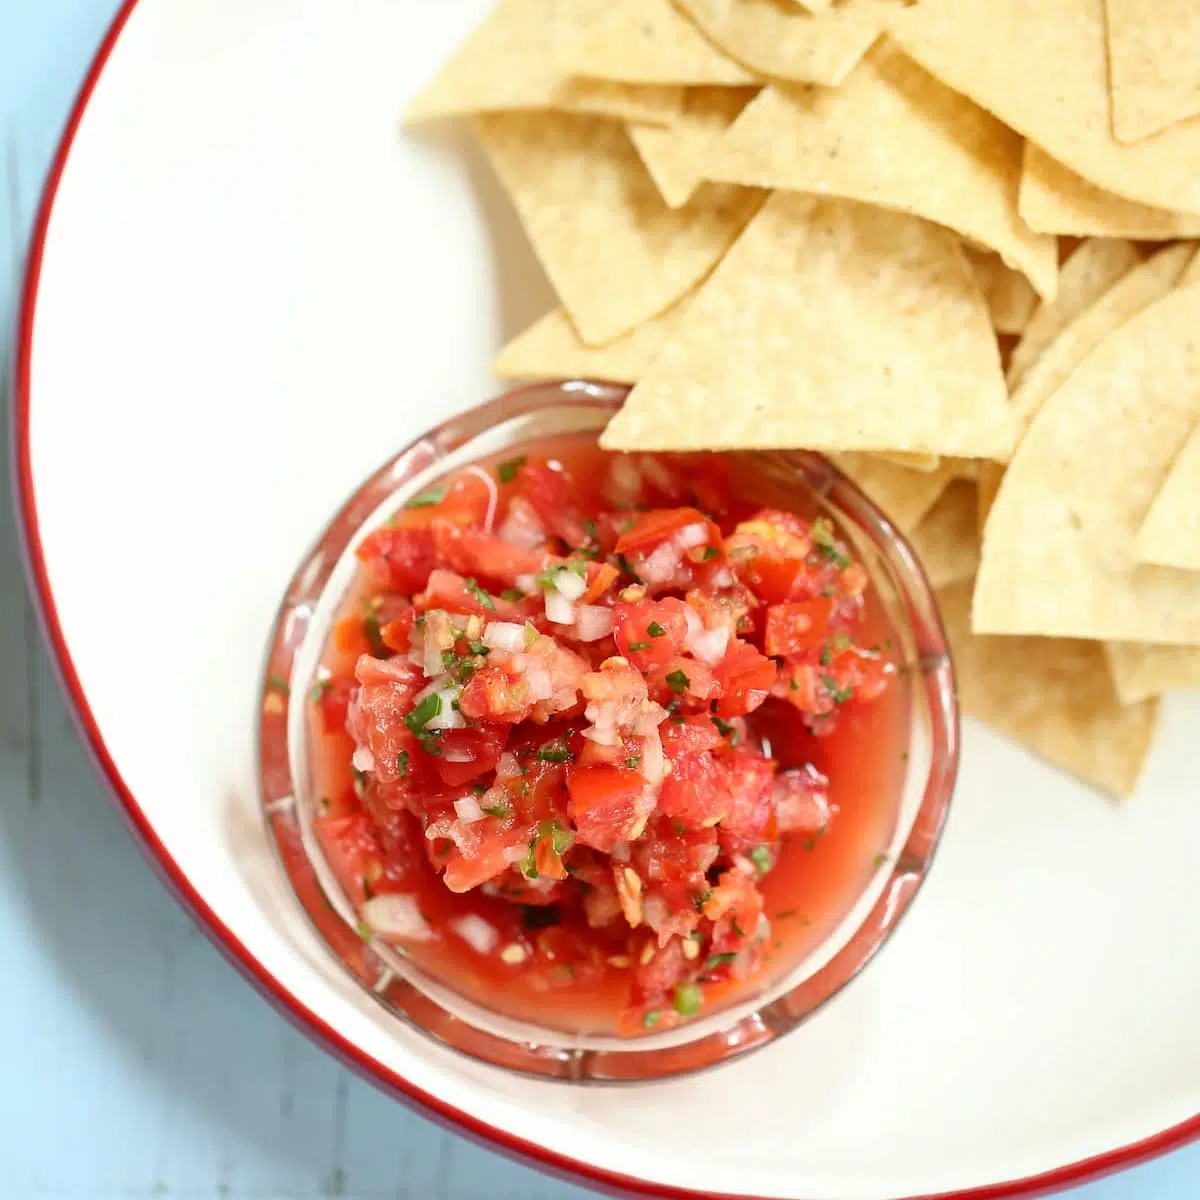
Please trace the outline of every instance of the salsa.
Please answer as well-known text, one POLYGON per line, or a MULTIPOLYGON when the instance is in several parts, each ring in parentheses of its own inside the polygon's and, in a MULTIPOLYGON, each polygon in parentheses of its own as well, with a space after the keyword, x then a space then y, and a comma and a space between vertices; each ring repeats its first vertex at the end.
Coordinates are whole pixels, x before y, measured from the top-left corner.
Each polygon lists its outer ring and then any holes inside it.
POLYGON ((319 801, 316 828, 324 853, 360 916, 360 934, 384 940, 461 994, 502 1014, 574 1032, 635 1034, 669 1027, 759 990, 829 934, 860 893, 895 825, 907 737, 908 693, 893 664, 891 631, 865 570, 827 517, 788 509, 766 483, 720 455, 606 455, 582 434, 529 445, 523 454, 459 469, 418 496, 359 545, 360 572, 325 649, 309 712, 319 801))

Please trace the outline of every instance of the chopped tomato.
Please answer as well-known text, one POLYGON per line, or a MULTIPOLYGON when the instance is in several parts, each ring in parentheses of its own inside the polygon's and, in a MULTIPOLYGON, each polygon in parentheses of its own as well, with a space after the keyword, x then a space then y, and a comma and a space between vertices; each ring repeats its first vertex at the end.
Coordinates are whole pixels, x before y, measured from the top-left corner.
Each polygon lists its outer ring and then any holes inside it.
POLYGON ((354 679, 342 676, 320 681, 314 689, 325 733, 339 732, 345 730, 349 703, 358 686, 354 679))
POLYGON ((575 506, 572 494, 572 481, 566 473, 553 467, 546 461, 528 461, 518 469, 516 480, 516 486, 538 515, 542 522, 571 548, 583 547, 589 540, 588 527, 582 515, 575 506))
POLYGON ((712 671, 722 692, 717 703, 717 713, 723 717, 743 715, 754 711, 765 701, 775 683, 777 671, 774 664, 747 643, 738 641, 712 671))
POLYGON ((677 598, 666 598, 656 602, 617 603, 613 608, 614 635, 619 653, 623 655, 637 668, 643 671, 666 664, 681 652, 688 629, 686 617, 687 606, 677 598))
POLYGON ((440 753, 436 758, 435 768, 442 780, 449 786, 464 784, 494 770, 505 745, 508 730, 504 725, 481 725, 474 728, 444 730, 437 741, 440 753))
POLYGON ((680 757, 674 761, 671 773, 663 783, 659 795, 658 808, 665 816, 680 821, 688 828, 708 828, 716 825, 728 812, 731 802, 727 771, 718 758, 708 754, 680 757))
POLYGON ((449 521, 466 526, 479 526, 484 523, 492 503, 493 489, 480 472, 466 469, 454 475, 443 483, 434 485, 410 499, 393 520, 393 526, 404 529, 419 529, 430 525, 435 521, 449 521))
POLYGON ((685 717, 674 718, 663 723, 660 732, 664 752, 673 760, 681 756, 702 754, 722 744, 723 738, 714 721, 708 715, 689 715, 685 717))
POLYGON ((543 551, 518 547, 494 535, 477 531, 444 521, 434 521, 432 528, 438 564, 462 575, 476 578, 486 585, 496 584, 499 590, 513 586, 521 575, 534 575, 541 570, 548 558, 543 551))
POLYGON ((765 652, 771 656, 797 655, 821 646, 825 637, 833 607, 832 599, 819 597, 811 600, 774 605, 767 609, 764 645, 765 652))
POLYGON ((638 514, 631 528, 620 534, 615 551, 620 554, 644 554, 686 529, 694 531, 694 538, 686 539, 689 544, 680 548, 685 550, 704 545, 721 546, 721 537, 719 527, 695 508, 657 509, 638 514))
POLYGON ((576 767, 568 772, 569 810, 580 842, 604 853, 611 852, 616 843, 630 840, 639 833, 647 812, 645 800, 646 781, 638 771, 612 766, 576 767))
POLYGON ((430 528, 402 528, 384 527, 368 535, 357 548, 356 555, 363 564, 367 577, 374 588, 407 594, 415 593, 423 586, 437 563, 434 537, 430 528))

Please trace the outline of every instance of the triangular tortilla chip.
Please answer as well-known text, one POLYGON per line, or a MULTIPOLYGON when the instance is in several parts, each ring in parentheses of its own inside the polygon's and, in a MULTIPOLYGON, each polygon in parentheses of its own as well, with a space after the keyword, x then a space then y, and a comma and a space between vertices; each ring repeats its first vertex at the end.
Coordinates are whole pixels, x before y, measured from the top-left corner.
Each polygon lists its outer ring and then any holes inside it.
POLYGON ((943 459, 933 470, 909 468, 882 455, 849 452, 830 456, 835 465, 855 482, 901 532, 906 534, 916 528, 952 480, 955 460, 943 459))
POLYGON ((1166 247, 1132 269, 1062 331, 1025 373, 1019 385, 1012 393, 1012 408, 1026 427, 1032 421, 1050 396, 1061 386, 1080 363, 1116 329, 1175 287, 1196 250, 1190 242, 1166 247))
POLYGON ((674 210, 666 207, 622 126, 594 118, 551 113, 496 113, 474 118, 477 134, 499 178, 512 199, 537 256, 583 341, 602 346, 665 310, 709 273, 760 205, 763 195, 748 189, 707 187, 692 206, 674 210))
POLYGON ((756 81, 756 75, 713 45, 669 0, 558 0, 553 28, 555 64, 564 74, 641 84, 748 84, 756 81))
POLYGON ((1008 452, 1013 432, 996 344, 985 306, 956 239, 949 232, 915 218, 844 201, 814 203, 810 198, 776 191, 698 294, 687 314, 601 438, 612 449, 800 447, 822 450, 877 450, 994 457, 1008 452))
POLYGON ((1046 233, 1081 236, 1121 237, 1143 240, 1163 240, 1200 234, 1200 216, 1175 213, 1130 201, 1095 186, 1060 164, 1031 142, 1027 142, 1018 203, 1020 215, 1031 228, 1046 233))
POLYGON ((966 254, 989 310, 994 328, 1000 334, 1019 335, 1025 329, 1038 303, 1038 297, 1025 275, 1008 267, 998 255, 966 247, 966 254))
POLYGON ((984 111, 942 85, 886 43, 875 49, 838 91, 769 88, 760 93, 722 138, 712 146, 705 168, 708 178, 852 199, 902 211, 942 224, 1001 256, 1006 263, 1027 276, 1041 296, 1054 295, 1058 263, 1054 239, 1032 233, 1017 216, 1016 203, 1021 168, 1022 140, 984 111))
POLYGON ((1194 0, 1107 0, 1106 8, 1113 133, 1120 142, 1135 142, 1200 113, 1200 12, 1194 0))
MULTIPOLYGON (((1137 534, 1134 545, 1134 561, 1200 571, 1200 427, 1196 428, 1172 465, 1137 534)), ((1196 577, 1196 586, 1200 589, 1200 576, 1196 577)))
POLYGON ((686 309, 691 297, 686 295, 676 305, 606 345, 590 346, 582 341, 563 308, 552 311, 519 334, 500 351, 493 362, 493 373, 500 379, 554 379, 581 378, 632 384, 639 380, 660 349, 667 335, 686 309))
POLYGON ((669 207, 680 207, 687 203, 703 180, 705 157, 713 142, 726 131, 754 96, 757 89, 725 87, 689 88, 681 115, 669 126, 630 125, 629 135, 644 164, 669 207))
POLYGON ((1006 735, 1044 759, 1118 798, 1133 793, 1149 752, 1159 717, 1159 704, 1154 699, 1131 707, 1119 704, 1101 644, 1083 639, 979 636, 970 630, 971 586, 968 582, 941 590, 937 599, 953 656, 959 699, 963 712, 1006 735))
POLYGON ((816 14, 824 12, 828 10, 834 0, 792 0, 792 3, 797 4, 811 14, 816 14))
POLYGON ((1144 644, 1128 642, 1108 642, 1105 646, 1109 667, 1120 703, 1130 705, 1171 690, 1200 688, 1200 647, 1144 644))
POLYGON ((1174 290, 1119 328, 1091 353, 1047 403, 1020 444, 1002 484, 987 523, 975 598, 974 626, 978 631, 1169 643, 1200 643, 1200 590, 1194 573, 1133 563, 1134 535, 1176 456, 1200 415, 1200 287, 1174 290))
POLYGON ((1200 121, 1174 126, 1152 139, 1128 146, 1116 141, 1110 129, 1104 0, 922 0, 917 6, 900 11, 892 21, 893 34, 914 58, 945 83, 969 97, 1085 179, 1106 190, 1150 206, 1200 214, 1200 121))
POLYGON ((778 79, 832 86, 839 85, 881 34, 896 0, 847 0, 818 14, 810 14, 783 0, 674 0, 714 44, 756 72, 778 79))
POLYGON ((1010 359, 1007 376, 1010 391, 1015 390, 1029 369, 1066 327, 1090 307, 1139 261, 1137 250, 1129 241, 1120 239, 1089 239, 1077 246, 1060 268, 1057 294, 1053 301, 1043 302, 1034 313, 1010 359))
POLYGON ((552 23, 556 0, 501 0, 434 79, 412 102, 404 115, 409 123, 476 112, 539 109, 592 113, 624 120, 666 123, 678 115, 684 98, 681 87, 637 87, 606 81, 574 79, 557 67, 553 58, 552 23))
POLYGON ((957 479, 951 481, 936 502, 912 532, 910 542, 922 565, 930 585, 936 589, 974 579, 979 563, 979 543, 976 515, 977 508, 976 485, 968 481, 957 479))

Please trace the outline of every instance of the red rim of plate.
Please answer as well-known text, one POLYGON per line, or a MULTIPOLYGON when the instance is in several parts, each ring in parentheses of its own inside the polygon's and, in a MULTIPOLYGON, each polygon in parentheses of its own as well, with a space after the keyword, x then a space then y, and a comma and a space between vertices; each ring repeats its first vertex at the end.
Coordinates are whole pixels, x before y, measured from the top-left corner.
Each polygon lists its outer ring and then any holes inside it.
MULTIPOLYGON (((11 440, 17 521, 29 584, 55 670, 93 760, 119 804, 120 813, 147 859, 171 892, 212 941, 260 993, 307 1036, 369 1082, 439 1123, 480 1143, 572 1183, 588 1185, 618 1197, 650 1197, 659 1200, 749 1200, 753 1198, 690 1190, 639 1179, 564 1156, 493 1127, 425 1092, 365 1054, 289 993, 250 953, 227 926, 221 922, 166 851, 137 800, 127 786, 107 748, 72 661, 50 587, 39 530, 29 440, 31 350, 42 258, 58 187, 84 113, 119 38, 140 0, 124 0, 98 49, 74 103, 44 187, 34 225, 18 311, 15 343, 11 440)), ((1142 1140, 1034 1176, 911 1200, 999 1200, 1003 1197, 1044 1195, 1137 1164, 1200 1137, 1199 1115, 1142 1140)))

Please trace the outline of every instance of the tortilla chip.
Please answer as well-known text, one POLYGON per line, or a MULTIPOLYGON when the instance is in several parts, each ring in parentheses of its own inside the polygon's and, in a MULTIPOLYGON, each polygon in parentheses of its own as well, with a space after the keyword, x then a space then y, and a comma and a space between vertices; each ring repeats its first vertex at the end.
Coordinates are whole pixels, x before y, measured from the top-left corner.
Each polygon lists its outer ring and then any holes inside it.
POLYGON ((808 12, 815 15, 827 11, 832 4, 832 0, 792 0, 792 2, 799 5, 808 12))
POLYGON ((940 455, 917 453, 891 452, 879 452, 877 457, 914 471, 930 472, 936 470, 942 461, 940 455))
POLYGON ((1070 323, 1090 307, 1139 261, 1137 250, 1129 241, 1115 239, 1090 239, 1077 246, 1060 268, 1057 295, 1053 301, 1042 303, 1033 315, 1020 341, 1012 353, 1007 374, 1010 391, 1017 388, 1028 370, 1070 323))
POLYGON ((503 347, 492 363, 493 374, 502 379, 556 379, 581 378, 632 384, 641 378, 660 349, 668 333, 679 320, 691 298, 686 296, 667 311, 643 323, 630 332, 603 346, 590 346, 582 341, 564 309, 555 310, 545 315, 503 347))
POLYGON ((883 31, 886 20, 895 8, 895 0, 847 0, 815 16, 784 0, 674 0, 715 45, 756 72, 778 79, 835 86, 843 81, 883 31))
POLYGON ((1040 757, 1118 798, 1132 793, 1147 758, 1160 715, 1156 699, 1125 707, 1119 703, 1100 643, 1085 640, 973 635, 970 628, 971 586, 968 581, 943 590, 938 594, 939 606, 954 660, 958 694, 963 713, 1005 734, 1040 757))
POLYGON ((558 114, 499 113, 476 116, 475 130, 499 178, 512 199, 537 256, 583 341, 597 346, 613 340, 667 309, 708 274, 762 203, 762 194, 746 189, 706 187, 693 205, 672 211, 665 206, 622 126, 595 118, 558 114))
POLYGON ((974 626, 978 632, 1034 634, 1166 643, 1200 643, 1200 588, 1193 573, 1133 563, 1133 538, 1177 454, 1200 417, 1200 287, 1175 289, 1116 330, 1081 363, 1048 402, 1020 444, 998 493, 986 529, 975 598, 974 626))
MULTIPOLYGON (((1134 544, 1134 561, 1200 572, 1200 427, 1196 427, 1171 467, 1138 532, 1134 544)), ((1200 575, 1194 585, 1200 590, 1200 575)))
POLYGON ((668 206, 674 208, 685 205, 703 180, 705 155, 715 140, 726 131, 756 93, 757 89, 726 87, 709 87, 688 89, 681 115, 671 126, 631 125, 628 132, 638 153, 668 206))
POLYGON ((985 248, 996 251, 1007 264, 1027 276, 1041 296, 1054 295, 1058 264, 1054 239, 1032 233, 1017 216, 1016 203, 1021 168, 1022 140, 978 107, 943 86, 890 45, 884 44, 874 50, 839 91, 765 88, 710 151, 705 173, 710 179, 841 197, 906 212, 951 228, 985 248))
POLYGON ((998 333, 1019 334, 1026 328, 1039 299, 1025 275, 1008 267, 997 254, 967 249, 967 257, 989 310, 993 326, 998 333))
POLYGON ((835 465, 855 482, 901 532, 907 534, 917 527, 950 483, 953 471, 952 460, 944 459, 934 471, 909 469, 880 455, 849 452, 830 456, 835 465))
MULTIPOLYGON (((1193 254, 1192 258, 1180 277, 1176 287, 1191 287, 1200 281, 1200 254, 1193 254)), ((1193 242, 1194 247, 1198 244, 1193 242)))
POLYGON ((668 0, 558 0, 553 26, 555 64, 564 74, 641 84, 745 84, 755 82, 756 76, 739 63, 722 53, 668 0))
POLYGON ((892 21, 893 34, 913 57, 946 84, 968 96, 1079 175, 1103 189, 1150 206, 1200 214, 1200 121, 1176 125, 1150 140, 1127 146, 1114 140, 1110 128, 1104 0, 921 0, 921 4, 898 11, 892 21))
POLYGON ((1107 0, 1107 28, 1113 133, 1120 142, 1135 142, 1200 113, 1200 10, 1194 0, 1107 0))
POLYGON ((1142 240, 1163 240, 1200 233, 1200 217, 1154 208, 1117 196, 1090 183, 1060 164, 1032 143, 1027 141, 1018 203, 1021 216, 1031 228, 1044 233, 1130 238, 1142 240))
POLYGON ((1200 688, 1200 647, 1144 644, 1128 642, 1105 642, 1107 660, 1119 700, 1122 704, 1131 705, 1171 690, 1200 688))
POLYGON ((538 109, 593 113, 623 120, 666 123, 678 115, 683 103, 683 90, 675 87, 636 87, 605 81, 572 79, 554 64, 551 29, 556 0, 501 0, 432 82, 412 101, 405 115, 409 123, 479 112, 538 109))
POLYGON ((976 516, 976 484, 956 479, 951 481, 933 506, 916 527, 910 537, 910 543, 921 562, 930 585, 935 589, 974 579, 979 563, 979 544, 976 516))
POLYGON ((1066 327, 1029 368, 1012 394, 1012 409, 1027 428, 1050 396, 1059 389, 1079 364, 1116 329, 1171 290, 1179 280, 1195 251, 1195 247, 1187 242, 1166 247, 1129 271, 1091 306, 1066 327))
POLYGON ((981 543, 985 535, 987 521, 1007 469, 1005 464, 984 461, 980 466, 977 486, 976 509, 977 530, 981 543))
POLYGON ((1005 455, 1014 432, 994 337, 985 306, 955 237, 947 231, 915 218, 844 201, 817 202, 791 193, 775 192, 697 295, 690 309, 601 438, 609 449, 761 448, 798 447, 832 451, 853 449, 986 456, 1005 455))

